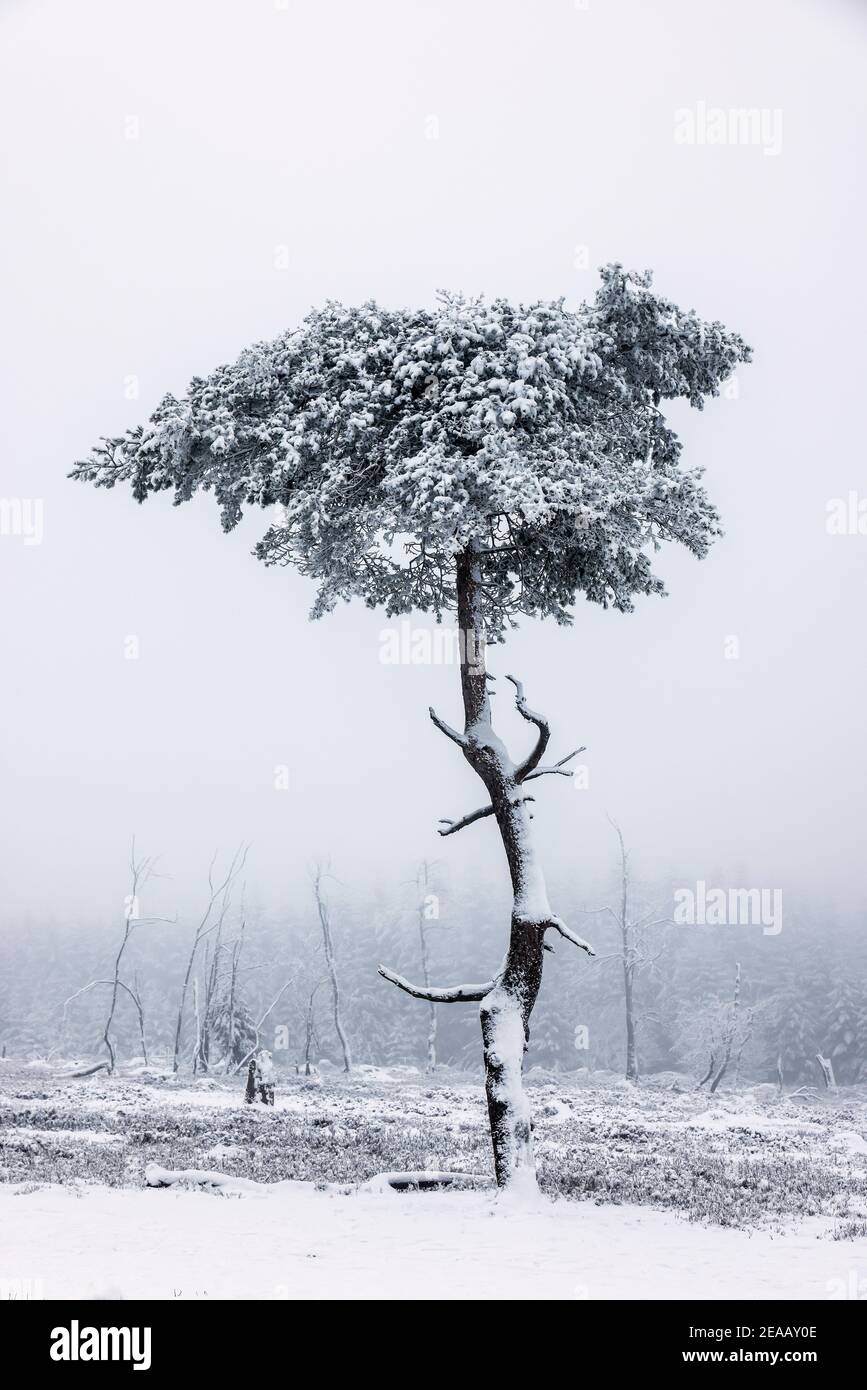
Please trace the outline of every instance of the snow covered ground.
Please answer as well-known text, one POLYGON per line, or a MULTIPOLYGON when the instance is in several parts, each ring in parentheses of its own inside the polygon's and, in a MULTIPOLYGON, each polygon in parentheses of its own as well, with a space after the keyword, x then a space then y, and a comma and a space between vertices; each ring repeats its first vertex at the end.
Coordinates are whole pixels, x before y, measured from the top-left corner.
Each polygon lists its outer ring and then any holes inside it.
POLYGON ((791 1234, 749 1233, 687 1222, 675 1214, 638 1207, 543 1199, 536 1207, 502 1209, 495 1198, 480 1193, 330 1194, 300 1183, 268 1194, 226 1198, 199 1191, 114 1189, 100 1186, 73 1191, 55 1186, 22 1195, 0 1189, 3 1268, 21 1278, 40 1279, 47 1298, 420 1299, 790 1298, 829 1299, 862 1284, 867 1297, 867 1238, 841 1242, 818 1239, 821 1222, 813 1217, 791 1234))
POLYGON ((530 1078, 540 1172, 547 1195, 527 1205, 504 1202, 488 1191, 405 1193, 364 1191, 363 1184, 382 1171, 422 1167, 485 1173, 491 1169, 482 1091, 476 1079, 455 1072, 430 1079, 408 1069, 325 1075, 321 1083, 283 1075, 274 1108, 244 1106, 239 1079, 180 1082, 156 1073, 70 1080, 50 1068, 0 1067, 0 1281, 31 1282, 47 1297, 280 1298, 810 1298, 867 1297, 867 1097, 856 1092, 779 1097, 770 1086, 710 1098, 668 1077, 630 1087, 614 1078, 540 1075, 530 1078), (144 1175, 153 1163, 172 1169, 216 1170, 263 1186, 227 1195, 189 1187, 147 1188, 144 1175))

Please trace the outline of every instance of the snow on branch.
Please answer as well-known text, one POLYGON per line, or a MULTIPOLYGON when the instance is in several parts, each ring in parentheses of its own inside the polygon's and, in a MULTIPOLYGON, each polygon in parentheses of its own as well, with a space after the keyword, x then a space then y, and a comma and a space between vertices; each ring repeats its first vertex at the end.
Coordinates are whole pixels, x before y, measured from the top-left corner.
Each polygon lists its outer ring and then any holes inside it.
MULTIPOLYGON (((470 813, 456 821, 445 818, 440 818, 440 824, 448 828, 437 831, 442 836, 450 835, 482 819, 495 813, 493 805, 489 804, 470 813)), ((534 796, 529 795, 512 799, 512 805, 521 802, 530 802, 535 800, 534 796)))
POLYGON ((526 781, 546 775, 559 775, 570 777, 574 775, 573 769, 566 769, 565 764, 578 755, 586 751, 586 746, 581 746, 550 766, 538 767, 524 776, 521 780, 526 781))
POLYGON ((450 739, 461 747, 467 747, 467 738, 438 717, 432 706, 429 711, 430 717, 435 726, 450 739))
POLYGON ((452 987, 441 988, 415 985, 380 964, 377 972, 380 976, 414 997, 432 1002, 450 1003, 455 1002, 478 1002, 485 998, 495 986, 493 980, 483 984, 465 984, 452 987))
POLYGON ((589 943, 572 932, 559 917, 551 917, 547 925, 554 929, 565 939, 580 949, 585 951, 591 956, 595 956, 595 951, 589 943))
POLYGON ((550 737, 550 727, 545 717, 533 711, 527 706, 522 682, 510 674, 505 677, 514 685, 516 690, 516 708, 523 718, 536 726, 539 732, 535 747, 525 761, 517 767, 516 777, 518 782, 523 781, 538 765, 547 747, 550 737))
POLYGON ((651 276, 613 263, 601 268, 601 284, 592 300, 568 309, 562 300, 521 305, 443 294, 434 307, 394 310, 369 302, 357 307, 328 302, 271 342, 258 342, 208 376, 196 376, 183 397, 164 395, 147 423, 100 441, 71 476, 103 488, 128 485, 136 501, 168 489, 178 505, 203 492, 215 498, 224 531, 234 530, 247 507, 269 508, 288 497, 283 440, 299 463, 292 468, 291 499, 254 551, 266 565, 291 564, 318 581, 315 618, 352 596, 393 611, 453 612, 455 534, 479 536, 479 577, 489 637, 521 613, 565 621, 578 596, 628 612, 636 597, 664 589, 645 552, 648 537, 677 541, 701 557, 720 532, 719 520, 694 470, 682 468, 680 441, 661 415, 659 404, 681 398, 700 408, 751 354, 741 337, 654 293, 651 276), (394 561, 394 536, 404 537, 411 566, 394 561), (427 375, 423 437, 419 438, 419 391, 427 375), (491 418, 497 418, 497 448, 490 449, 491 418), (321 449, 324 418, 329 420, 329 448, 321 449))

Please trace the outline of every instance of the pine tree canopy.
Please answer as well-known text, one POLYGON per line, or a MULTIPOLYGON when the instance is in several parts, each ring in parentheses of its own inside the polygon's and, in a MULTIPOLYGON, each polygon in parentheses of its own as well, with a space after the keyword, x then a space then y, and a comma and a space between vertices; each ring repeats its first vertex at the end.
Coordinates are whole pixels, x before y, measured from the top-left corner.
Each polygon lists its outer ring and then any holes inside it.
POLYGON ((701 482, 701 469, 681 467, 681 442, 665 421, 660 402, 681 398, 698 408, 751 352, 739 336, 654 294, 650 272, 634 273, 614 263, 604 268, 595 298, 571 310, 561 301, 522 305, 442 294, 433 308, 391 311, 371 302, 351 309, 333 302, 311 313, 300 327, 243 352, 236 362, 192 381, 183 400, 167 394, 146 425, 102 441, 71 475, 107 488, 128 482, 137 501, 169 489, 178 505, 202 490, 215 494, 225 531, 236 527, 246 506, 275 507, 274 520, 255 549, 265 564, 292 564, 319 584, 314 617, 355 596, 394 615, 420 609, 439 615, 455 608, 455 556, 470 544, 478 550, 489 636, 521 614, 549 615, 565 623, 578 596, 628 612, 636 595, 665 592, 649 558, 663 541, 676 540, 700 558, 721 529, 701 482))

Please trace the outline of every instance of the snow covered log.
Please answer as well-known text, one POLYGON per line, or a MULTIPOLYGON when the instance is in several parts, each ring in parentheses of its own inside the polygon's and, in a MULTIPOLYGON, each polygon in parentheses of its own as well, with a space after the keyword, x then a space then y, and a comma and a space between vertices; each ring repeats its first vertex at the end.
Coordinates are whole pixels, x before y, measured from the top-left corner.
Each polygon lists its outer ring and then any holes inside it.
MULTIPOLYGON (((493 1187, 493 1179, 488 1175, 431 1170, 389 1172, 378 1174, 367 1180, 352 1185, 336 1183, 326 1184, 327 1190, 346 1194, 356 1191, 374 1192, 399 1191, 473 1190, 493 1187)), ((262 1183, 209 1170, 170 1170, 155 1164, 148 1164, 145 1171, 146 1186, 154 1188, 168 1188, 178 1186, 192 1186, 223 1195, 266 1195, 270 1192, 285 1187, 287 1183, 262 1183)), ((296 1186, 290 1179, 289 1185, 296 1186)))
POLYGON ((368 1192, 382 1192, 389 1189, 397 1191, 466 1190, 489 1189, 495 1184, 493 1178, 487 1175, 456 1172, 419 1170, 406 1172, 390 1172, 379 1174, 367 1181, 358 1185, 358 1190, 368 1192))
POLYGON ((145 1171, 145 1182, 148 1187, 165 1188, 180 1185, 189 1185, 228 1195, 240 1193, 267 1191, 270 1185, 221 1173, 216 1171, 188 1169, 184 1170, 174 1170, 166 1169, 156 1164, 147 1164, 145 1171))

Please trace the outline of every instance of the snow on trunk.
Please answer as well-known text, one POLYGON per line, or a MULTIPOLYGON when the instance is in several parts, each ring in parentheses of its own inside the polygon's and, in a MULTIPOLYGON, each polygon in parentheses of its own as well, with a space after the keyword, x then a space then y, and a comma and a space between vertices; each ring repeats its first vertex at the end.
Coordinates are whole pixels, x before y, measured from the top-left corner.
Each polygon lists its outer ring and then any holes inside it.
POLYGON ((524 782, 548 774, 572 776, 564 767, 582 748, 550 766, 540 766, 550 735, 547 720, 527 707, 521 682, 508 675, 516 690, 516 708, 522 717, 538 729, 534 749, 517 764, 492 728, 485 655, 478 546, 470 545, 457 557, 456 584, 461 656, 460 671, 465 727, 462 734, 430 711, 433 724, 459 748, 488 791, 490 803, 457 820, 442 821, 441 835, 451 835, 489 816, 495 817, 506 856, 513 893, 509 946, 502 967, 494 980, 482 986, 467 984, 438 989, 427 982, 416 986, 381 965, 379 974, 414 997, 439 1004, 471 1000, 479 1000, 490 1127, 497 1185, 513 1192, 537 1192, 530 1109, 522 1080, 523 1062, 529 1036, 529 1021, 541 985, 545 931, 552 928, 573 945, 592 954, 592 949, 552 913, 542 870, 534 847, 524 782))
POLYGON ((487 1099, 497 1186, 536 1187, 530 1106, 523 1085, 523 1061, 529 1037, 529 1020, 541 985, 544 930, 552 915, 541 868, 534 848, 527 807, 519 788, 516 767, 492 729, 485 662, 478 559, 470 551, 460 558, 458 566, 458 613, 463 638, 461 672, 465 717, 465 755, 488 789, 507 859, 514 895, 509 946, 502 972, 480 1007, 487 1099))

